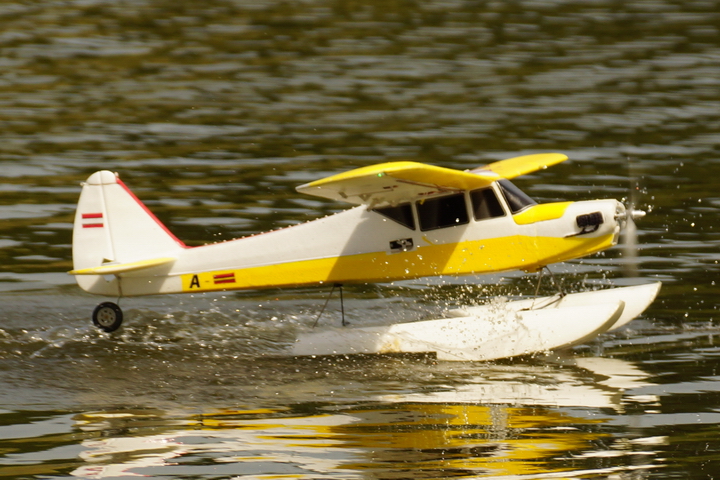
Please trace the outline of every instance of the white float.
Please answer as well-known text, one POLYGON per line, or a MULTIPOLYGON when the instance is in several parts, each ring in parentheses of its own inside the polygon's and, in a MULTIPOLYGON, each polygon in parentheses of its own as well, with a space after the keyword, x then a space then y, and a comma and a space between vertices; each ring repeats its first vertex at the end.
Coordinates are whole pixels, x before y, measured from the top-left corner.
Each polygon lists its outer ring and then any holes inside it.
POLYGON ((395 324, 384 326, 325 328, 299 334, 291 353, 298 356, 319 355, 375 354, 402 353, 433 353, 441 360, 468 361, 485 361, 532 354, 565 348, 584 343, 607 331, 620 327, 639 315, 650 305, 657 295, 661 283, 575 293, 562 296, 495 302, 486 305, 467 307, 449 312, 451 316, 447 318, 395 324))

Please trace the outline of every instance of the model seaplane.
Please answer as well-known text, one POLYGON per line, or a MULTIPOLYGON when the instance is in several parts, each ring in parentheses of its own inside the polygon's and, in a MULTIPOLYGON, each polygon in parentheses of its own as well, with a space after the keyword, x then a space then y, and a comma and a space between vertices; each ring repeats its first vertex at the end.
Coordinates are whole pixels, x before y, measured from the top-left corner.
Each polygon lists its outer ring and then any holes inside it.
MULTIPOLYGON (((113 297, 394 281, 432 276, 480 274, 517 270, 536 273, 551 264, 585 256, 614 246, 624 225, 645 213, 628 209, 616 199, 538 204, 511 183, 510 179, 565 161, 566 155, 549 153, 509 158, 467 172, 412 162, 391 162, 355 169, 299 186, 299 192, 357 205, 337 214, 258 235, 190 248, 172 234, 135 196, 114 172, 97 171, 83 185, 74 223, 72 275, 86 292, 113 297)), ((292 352, 297 355, 403 352, 433 352, 442 360, 488 360, 562 348, 581 343, 605 331, 619 327, 641 313, 654 299, 661 284, 651 284, 469 307, 451 312, 447 318, 372 327, 340 327, 300 333, 292 352)), ((93 323, 109 333, 119 327, 124 316, 116 303, 103 302, 92 312, 93 323)))

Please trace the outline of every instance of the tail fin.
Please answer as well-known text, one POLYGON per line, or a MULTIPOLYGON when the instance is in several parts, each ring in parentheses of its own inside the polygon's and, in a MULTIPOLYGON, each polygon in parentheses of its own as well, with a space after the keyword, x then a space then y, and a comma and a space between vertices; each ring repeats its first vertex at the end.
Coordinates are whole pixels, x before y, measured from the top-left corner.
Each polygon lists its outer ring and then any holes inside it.
MULTIPOLYGON (((135 196, 114 173, 107 171, 99 171, 90 176, 83 186, 75 216, 73 234, 73 270, 70 274, 81 275, 98 275, 123 272, 156 266, 171 261, 185 245, 172 234, 135 196)), ((93 280, 82 281, 77 277, 81 287, 86 290, 93 291, 92 285, 96 283, 97 277, 93 280)))

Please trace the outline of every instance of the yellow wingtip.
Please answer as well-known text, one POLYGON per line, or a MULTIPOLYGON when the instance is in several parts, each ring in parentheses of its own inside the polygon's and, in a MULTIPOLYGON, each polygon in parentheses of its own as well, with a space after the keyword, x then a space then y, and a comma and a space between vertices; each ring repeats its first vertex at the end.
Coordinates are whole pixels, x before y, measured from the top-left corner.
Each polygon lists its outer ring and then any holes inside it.
POLYGON ((567 155, 559 153, 540 153, 515 157, 492 163, 476 169, 472 170, 473 173, 480 173, 484 171, 491 171, 506 179, 510 179, 536 171, 544 169, 562 162, 568 159, 567 155))

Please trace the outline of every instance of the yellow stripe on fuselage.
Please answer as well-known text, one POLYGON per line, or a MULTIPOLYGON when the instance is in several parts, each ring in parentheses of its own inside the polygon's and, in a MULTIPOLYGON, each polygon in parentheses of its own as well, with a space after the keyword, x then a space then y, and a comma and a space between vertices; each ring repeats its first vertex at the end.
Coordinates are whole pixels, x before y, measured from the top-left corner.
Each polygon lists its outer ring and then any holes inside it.
POLYGON ((378 252, 299 261, 245 268, 181 274, 182 292, 186 293, 207 291, 266 288, 311 285, 324 283, 385 282, 429 276, 477 274, 516 270, 534 271, 548 264, 584 256, 608 248, 614 244, 612 234, 601 237, 577 237, 565 238, 516 236, 463 242, 451 244, 423 246, 412 251, 397 253, 378 252), (538 257, 538 252, 543 252, 542 257, 538 257))

